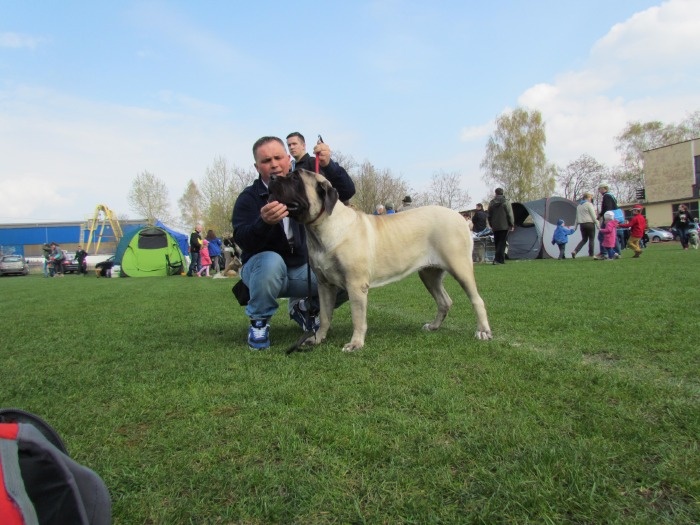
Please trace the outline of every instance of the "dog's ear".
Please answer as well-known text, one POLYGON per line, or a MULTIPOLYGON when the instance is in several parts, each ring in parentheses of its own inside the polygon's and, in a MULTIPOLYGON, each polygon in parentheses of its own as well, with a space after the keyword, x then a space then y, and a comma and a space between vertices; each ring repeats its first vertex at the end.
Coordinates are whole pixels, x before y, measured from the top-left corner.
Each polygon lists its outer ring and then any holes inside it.
POLYGON ((332 186, 330 182, 325 179, 321 180, 323 181, 318 181, 319 194, 324 204, 326 211, 330 216, 338 200, 338 193, 336 189, 332 186))

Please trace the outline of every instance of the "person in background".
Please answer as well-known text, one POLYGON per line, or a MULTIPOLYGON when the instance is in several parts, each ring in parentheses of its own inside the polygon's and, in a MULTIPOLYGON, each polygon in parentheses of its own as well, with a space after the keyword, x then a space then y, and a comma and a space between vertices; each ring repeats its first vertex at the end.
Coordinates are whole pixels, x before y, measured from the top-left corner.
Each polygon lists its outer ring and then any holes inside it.
POLYGON ((559 248, 559 255, 558 259, 561 260, 565 259, 565 249, 568 242, 568 237, 575 232, 575 228, 568 228, 565 224, 565 220, 560 218, 557 223, 555 230, 553 233, 552 244, 556 244, 559 248))
POLYGON ((86 259, 88 255, 86 251, 81 248, 83 247, 79 245, 76 250, 75 257, 78 261, 78 273, 80 274, 87 275, 87 264, 86 259))
POLYGON ((496 188, 495 192, 495 196, 490 202, 488 208, 488 220, 494 236, 495 252, 493 263, 495 265, 505 264, 505 254, 506 250, 508 233, 514 230, 514 218, 512 208, 510 202, 506 199, 502 188, 496 188))
POLYGON ((223 244, 221 239, 218 238, 213 230, 209 228, 205 238, 208 242, 208 250, 211 261, 211 269, 214 274, 220 273, 222 269, 221 262, 223 244))
MULTIPOLYGON (((327 178, 338 191, 340 195, 347 195, 350 189, 347 185, 347 181, 352 181, 345 169, 336 162, 329 159, 329 163, 324 165, 326 159, 319 154, 330 150, 323 142, 320 136, 313 150, 314 155, 319 156, 318 170, 320 174, 327 178), (335 178, 337 182, 344 186, 338 187, 330 178, 335 178), (343 180, 338 179, 336 170, 340 171, 343 180), (331 173, 326 173, 329 168, 331 173)), ((287 141, 287 147, 292 158, 291 171, 299 169, 304 169, 312 172, 316 172, 316 157, 311 155, 306 152, 305 138, 300 132, 292 132, 286 137, 287 141)), ((345 204, 349 204, 349 198, 346 200, 340 199, 345 204)), ((351 190, 353 196, 355 191, 353 182, 351 190)))
POLYGON ((200 268, 198 272, 196 276, 201 277, 204 273, 208 278, 211 274, 209 273, 212 262, 209 252, 209 241, 205 239, 202 240, 202 245, 199 252, 200 264, 200 268))
POLYGON ((52 246, 47 243, 42 246, 43 258, 44 256, 43 269, 44 277, 50 277, 53 275, 51 258, 52 246))
POLYGON ((200 256, 200 251, 202 244, 202 238, 201 233, 202 229, 202 225, 198 223, 195 228, 191 233, 189 239, 190 265, 186 276, 191 277, 199 272, 200 256))
POLYGON ((378 204, 377 206, 376 204, 374 215, 384 215, 386 214, 386 210, 384 205, 380 204, 378 204))
POLYGON ((479 233, 487 228, 487 215, 483 208, 482 203, 476 203, 476 209, 471 218, 473 226, 474 233, 479 233))
MULTIPOLYGON (((312 298, 318 295, 316 276, 311 272, 311 282, 307 282, 308 258, 305 229, 289 216, 286 205, 277 201, 268 202, 269 196, 268 185, 272 176, 283 177, 289 175, 291 162, 283 141, 279 137, 265 136, 255 142, 252 149, 259 177, 238 196, 233 209, 232 222, 235 244, 241 248, 243 266, 240 272, 241 281, 248 289, 249 297, 244 309, 250 321, 247 340, 250 350, 264 350, 270 347, 270 320, 279 307, 278 298, 289 297, 289 317, 299 324, 306 333, 316 327, 316 308, 302 299, 311 291, 312 298)), ((331 159, 331 151, 327 144, 319 143, 314 149, 325 177, 338 192, 339 200, 348 201, 355 193, 354 183, 345 170, 331 159)))
POLYGON ((51 274, 52 277, 64 277, 63 264, 65 257, 63 252, 58 244, 52 241, 51 246, 52 250, 51 251, 50 260, 52 263, 53 270, 51 274))
POLYGON ((590 257, 594 257, 594 247, 596 224, 597 220, 595 208, 592 203, 592 199, 593 195, 588 192, 584 192, 577 207, 576 214, 576 224, 579 228, 582 236, 581 240, 571 253, 572 258, 575 258, 581 249, 588 243, 588 253, 590 257))
POLYGON ((396 213, 394 206, 394 204, 390 202, 387 202, 384 207, 385 207, 386 213, 387 215, 396 213))
POLYGON ((410 195, 406 195, 402 201, 402 206, 399 211, 404 211, 410 209, 412 205, 412 199, 410 195))
POLYGON ((629 246, 634 252, 633 258, 639 258, 642 253, 640 242, 644 236, 647 225, 646 220, 642 214, 643 206, 639 204, 635 204, 632 209, 632 216, 629 221, 619 225, 620 228, 629 228, 630 230, 629 246))
MULTIPOLYGON (((618 208, 617 200, 610 190, 609 184, 605 182, 600 182, 598 189, 598 193, 602 196, 601 203, 600 212, 597 217, 600 221, 600 228, 603 228, 605 221, 604 214, 608 211, 612 211, 618 208)), ((616 241, 616 251, 619 256, 620 248, 616 233, 615 237, 616 241)), ((604 250, 601 249, 601 253, 598 258, 604 258, 604 250)), ((602 241, 602 235, 599 230, 599 241, 602 241)))
MULTIPOLYGON (((602 237, 601 248, 603 255, 602 260, 610 260, 620 258, 619 254, 615 251, 616 242, 617 222, 614 218, 614 212, 611 210, 606 211, 603 218, 605 222, 603 227, 600 231, 602 237)), ((596 258, 596 260, 601 260, 600 258, 596 258)))
POLYGON ((315 161, 315 157, 311 157, 306 150, 305 138, 300 132, 293 132, 286 136, 287 147, 292 158, 292 165, 291 170, 304 169, 314 172, 316 171, 315 161))
POLYGON ((686 204, 680 204, 674 218, 671 226, 677 230, 683 250, 688 250, 689 246, 689 230, 694 227, 693 219, 686 204))

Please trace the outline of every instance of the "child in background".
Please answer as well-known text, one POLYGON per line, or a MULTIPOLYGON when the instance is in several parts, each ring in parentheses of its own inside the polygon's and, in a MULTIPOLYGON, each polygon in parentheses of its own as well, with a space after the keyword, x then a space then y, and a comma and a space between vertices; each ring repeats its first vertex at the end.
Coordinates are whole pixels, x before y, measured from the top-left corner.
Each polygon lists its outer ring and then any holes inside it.
POLYGON ((575 229, 571 228, 567 228, 563 219, 558 219, 557 226, 553 234, 552 243, 558 245, 559 249, 559 260, 565 259, 565 251, 566 245, 568 241, 568 236, 574 233, 575 229))
POLYGON ((600 230, 602 236, 601 249, 604 259, 610 260, 621 257, 615 251, 617 232, 618 223, 614 218, 614 213, 611 211, 607 211, 604 215, 605 224, 600 230))
POLYGON ((618 227, 625 228, 630 228, 630 238, 627 245, 634 250, 634 254, 633 258, 639 258, 642 252, 640 245, 640 242, 644 235, 647 225, 646 220, 642 214, 643 206, 639 204, 635 204, 632 209, 632 217, 629 221, 619 225, 618 227))
POLYGON ((197 272, 197 276, 201 277, 203 273, 206 273, 206 276, 209 277, 209 272, 211 263, 211 259, 208 248, 209 242, 205 239, 202 240, 202 245, 200 249, 200 263, 201 269, 197 272))

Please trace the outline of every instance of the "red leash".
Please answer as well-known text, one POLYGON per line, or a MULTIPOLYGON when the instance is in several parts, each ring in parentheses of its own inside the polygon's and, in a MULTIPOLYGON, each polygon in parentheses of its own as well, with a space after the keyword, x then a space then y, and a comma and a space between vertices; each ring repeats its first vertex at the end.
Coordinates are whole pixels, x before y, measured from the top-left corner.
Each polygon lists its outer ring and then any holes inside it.
MULTIPOLYGON (((315 158, 315 171, 316 173, 320 173, 319 157, 317 155, 315 158)), ((323 143, 323 140, 320 134, 318 136, 318 140, 317 144, 323 143)))

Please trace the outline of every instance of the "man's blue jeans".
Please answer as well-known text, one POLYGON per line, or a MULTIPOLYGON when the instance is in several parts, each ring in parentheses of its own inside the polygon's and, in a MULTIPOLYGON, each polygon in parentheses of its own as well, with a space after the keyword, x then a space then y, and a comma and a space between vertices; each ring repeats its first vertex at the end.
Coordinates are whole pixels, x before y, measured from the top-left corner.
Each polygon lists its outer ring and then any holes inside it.
MULTIPOLYGON (((290 308, 294 299, 308 296, 307 264, 293 268, 287 267, 282 257, 275 252, 268 251, 253 255, 244 265, 241 270, 241 278, 250 291, 250 299, 245 309, 248 317, 252 319, 269 319, 277 310, 279 306, 277 299, 283 297, 290 297, 290 308)), ((318 296, 318 290, 316 276, 311 271, 311 297, 318 296)))
POLYGON ((198 252, 190 252, 190 263, 187 274, 191 276, 195 275, 199 271, 200 253, 198 252))

